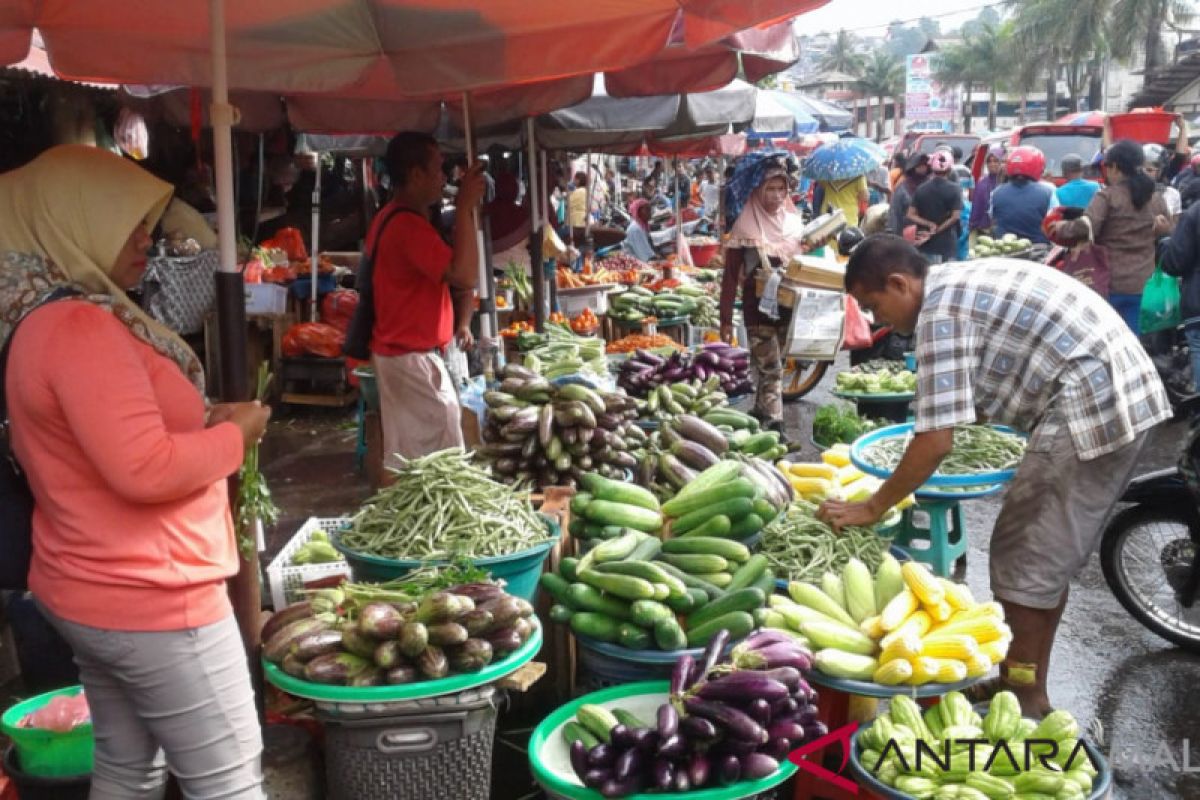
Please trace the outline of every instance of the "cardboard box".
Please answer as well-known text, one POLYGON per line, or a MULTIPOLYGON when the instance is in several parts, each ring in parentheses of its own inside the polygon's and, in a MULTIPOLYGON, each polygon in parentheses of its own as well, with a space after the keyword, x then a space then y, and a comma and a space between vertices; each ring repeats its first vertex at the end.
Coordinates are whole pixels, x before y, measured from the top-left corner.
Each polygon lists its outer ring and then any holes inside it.
POLYGON ((844 291, 845 265, 835 260, 802 255, 794 257, 788 263, 785 274, 788 281, 804 286, 840 291, 844 291))
POLYGON ((245 284, 245 307, 247 315, 280 315, 286 313, 288 291, 286 287, 268 283, 245 284))

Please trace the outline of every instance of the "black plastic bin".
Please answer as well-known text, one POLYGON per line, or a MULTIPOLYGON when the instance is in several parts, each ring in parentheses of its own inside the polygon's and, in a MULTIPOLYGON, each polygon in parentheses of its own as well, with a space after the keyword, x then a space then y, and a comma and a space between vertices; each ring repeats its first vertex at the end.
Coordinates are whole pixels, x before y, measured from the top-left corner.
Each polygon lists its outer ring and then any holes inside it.
POLYGON ((10 746, 5 752, 3 760, 3 769, 16 788, 18 800, 87 800, 90 791, 91 779, 90 775, 67 777, 43 777, 29 775, 20 770, 14 746, 10 746))

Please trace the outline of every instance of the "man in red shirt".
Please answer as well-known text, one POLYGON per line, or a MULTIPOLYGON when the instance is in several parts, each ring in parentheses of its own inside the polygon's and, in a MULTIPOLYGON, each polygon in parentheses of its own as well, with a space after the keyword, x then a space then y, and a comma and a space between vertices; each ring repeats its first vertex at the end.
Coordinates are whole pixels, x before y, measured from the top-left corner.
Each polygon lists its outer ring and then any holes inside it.
MULTIPOLYGON (((443 351, 455 334, 455 311, 450 289, 469 295, 477 285, 479 254, 471 210, 478 205, 486 187, 480 162, 467 169, 460 182, 452 249, 443 241, 427 217, 427 209, 441 201, 445 179, 441 155, 434 137, 416 132, 400 132, 389 143, 386 158, 394 198, 379 212, 366 241, 376 241, 373 280, 375 319, 370 346, 380 394, 385 466, 398 467, 405 460, 463 444, 458 397, 443 360, 443 351)), ((463 315, 458 334, 469 342, 469 315, 463 315)))

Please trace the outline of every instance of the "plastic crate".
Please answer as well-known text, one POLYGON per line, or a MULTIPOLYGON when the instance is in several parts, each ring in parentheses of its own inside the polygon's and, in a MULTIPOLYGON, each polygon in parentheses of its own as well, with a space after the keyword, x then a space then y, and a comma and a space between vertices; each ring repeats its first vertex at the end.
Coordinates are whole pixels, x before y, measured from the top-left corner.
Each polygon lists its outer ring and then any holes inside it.
POLYGON ((600 285, 593 287, 587 287, 572 289, 558 289, 558 300, 559 310, 568 317, 575 317, 588 308, 598 315, 606 314, 608 307, 608 291, 614 287, 610 285, 600 285))
POLYGON ((331 534, 349 522, 348 518, 321 518, 311 517, 304 523, 266 568, 271 595, 272 607, 277 611, 291 604, 304 599, 303 591, 308 584, 341 576, 349 578, 352 570, 346 561, 297 565, 292 565, 291 560, 299 549, 308 542, 314 532, 320 529, 331 534))
POLYGON ((490 796, 492 755, 497 713, 493 688, 489 688, 401 704, 387 704, 374 711, 367 707, 357 713, 346 706, 333 712, 324 705, 318 706, 316 714, 324 726, 327 790, 330 800, 422 800, 433 798, 464 800, 486 800, 490 796))

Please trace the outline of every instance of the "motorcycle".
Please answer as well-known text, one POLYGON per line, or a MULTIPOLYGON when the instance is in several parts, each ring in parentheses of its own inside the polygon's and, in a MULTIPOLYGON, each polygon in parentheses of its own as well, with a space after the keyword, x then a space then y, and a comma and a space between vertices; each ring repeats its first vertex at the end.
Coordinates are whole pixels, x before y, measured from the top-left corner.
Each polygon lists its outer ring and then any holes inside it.
POLYGON ((1102 534, 1100 553, 1102 572, 1113 594, 1130 615, 1158 635, 1187 650, 1200 653, 1200 575, 1200 446, 1200 395, 1181 401, 1179 411, 1190 419, 1190 429, 1177 465, 1134 478, 1120 500, 1132 504, 1113 516, 1102 534))
POLYGON ((1145 347, 1153 362, 1166 391, 1176 418, 1180 419, 1184 416, 1181 408, 1184 401, 1195 395, 1190 351, 1182 327, 1178 327, 1150 334, 1144 334, 1141 338, 1145 347))

